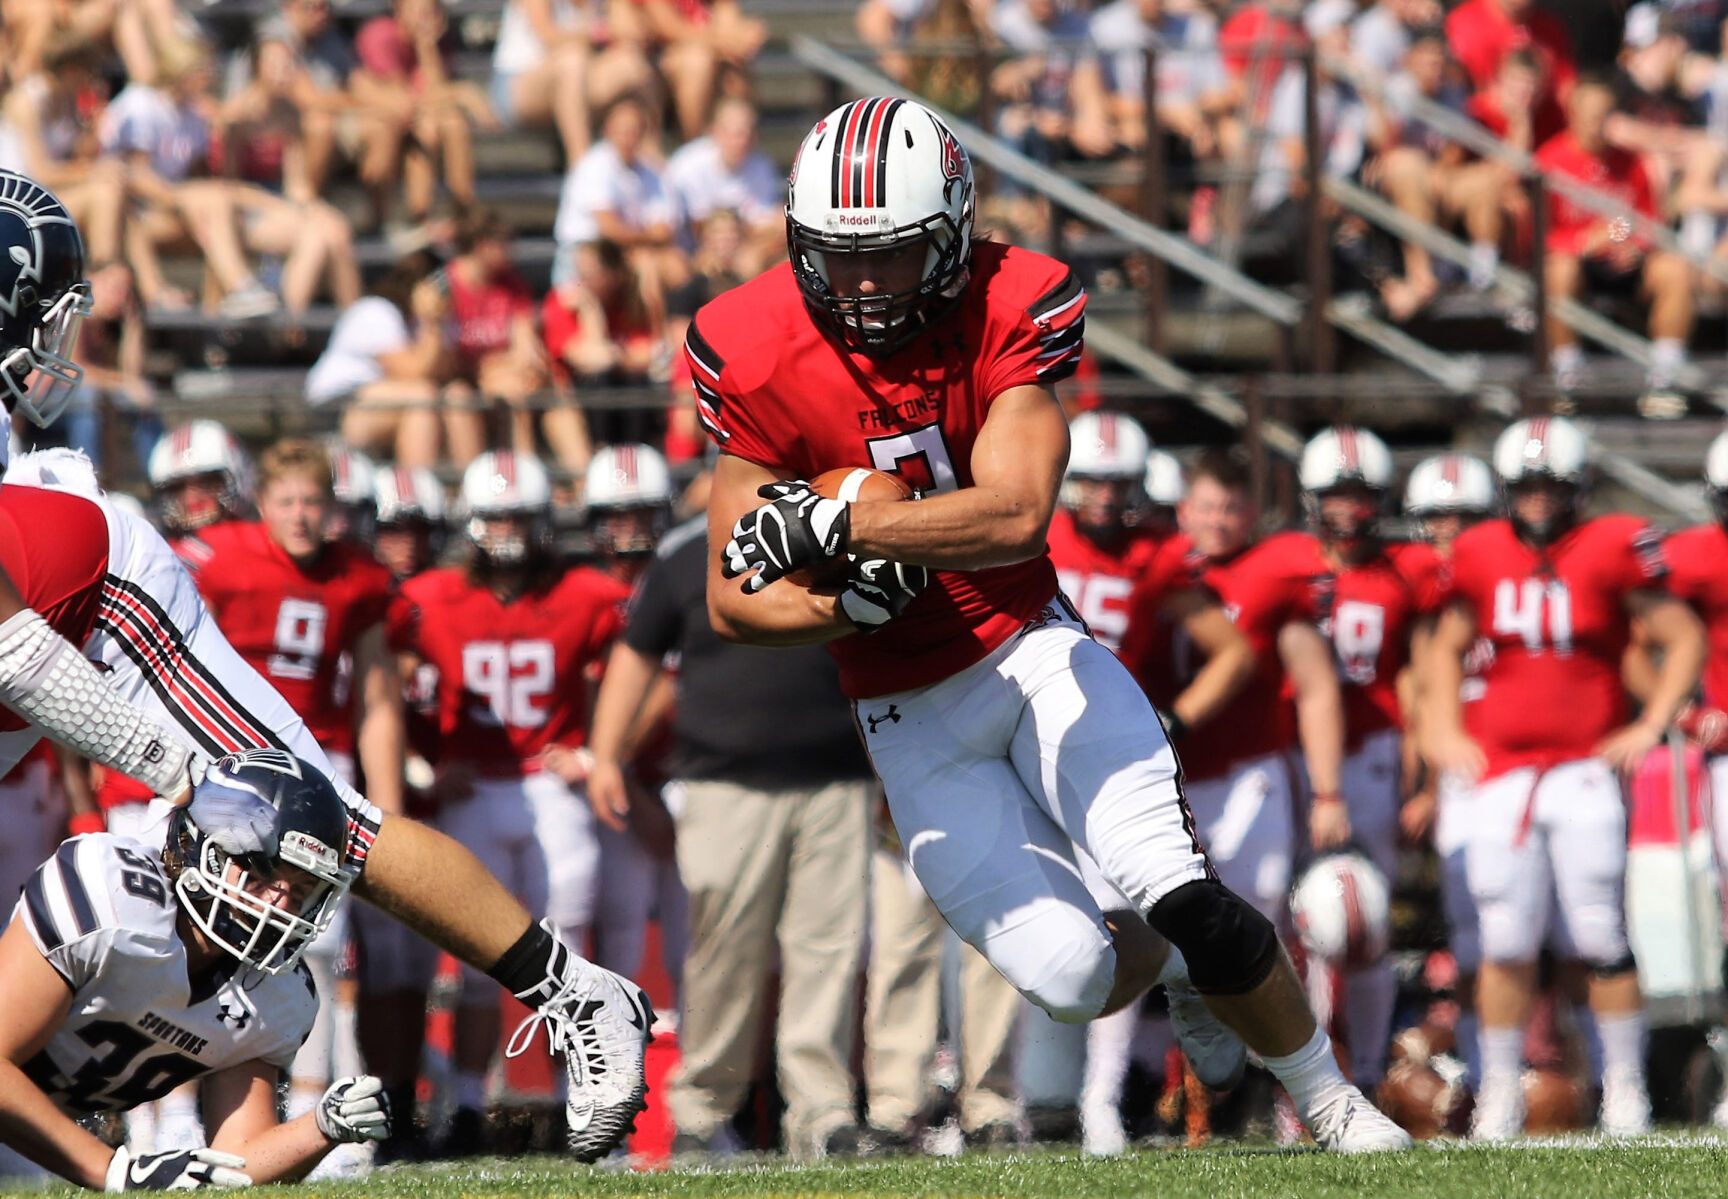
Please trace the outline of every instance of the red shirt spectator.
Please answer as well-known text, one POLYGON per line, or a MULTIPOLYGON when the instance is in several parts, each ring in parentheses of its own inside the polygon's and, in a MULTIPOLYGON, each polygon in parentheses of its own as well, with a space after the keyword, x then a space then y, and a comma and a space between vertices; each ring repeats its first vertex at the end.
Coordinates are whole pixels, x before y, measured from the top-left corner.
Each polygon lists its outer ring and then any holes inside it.
MULTIPOLYGON (((362 68, 381 81, 406 82, 417 91, 423 86, 419 56, 414 39, 397 14, 385 14, 367 21, 360 29, 355 39, 354 48, 362 68)), ((440 53, 448 69, 449 52, 440 42, 440 53)))
MULTIPOLYGON (((555 289, 546 296, 541 313, 543 330, 548 352, 556 362, 564 362, 566 348, 582 334, 581 314, 577 308, 567 305, 561 298, 561 291, 555 289)), ((621 347, 630 347, 658 340, 657 330, 640 312, 632 312, 633 307, 620 299, 602 305, 608 338, 621 347)))
POLYGON ((1543 66, 1544 79, 1552 93, 1564 96, 1576 76, 1576 65, 1566 30, 1556 17, 1535 7, 1531 0, 1467 0, 1448 15, 1444 28, 1453 54, 1464 67, 1477 88, 1486 88, 1495 77, 1503 58, 1514 50, 1529 49, 1543 66))
POLYGON ((1223 63, 1232 77, 1241 82, 1252 60, 1260 60, 1252 87, 1265 103, 1286 64, 1288 54, 1304 45, 1306 38, 1298 26, 1286 13, 1275 11, 1271 3, 1249 3, 1237 10, 1221 27, 1218 37, 1218 46, 1223 63))
POLYGON ((451 319, 454 325, 454 348, 463 358, 474 361, 488 354, 509 349, 511 345, 511 322, 518 315, 532 315, 535 301, 525 283, 512 270, 477 280, 465 279, 465 272, 448 271, 451 319))
MULTIPOLYGON (((1648 218, 1658 218, 1654 192, 1638 154, 1604 144, 1596 152, 1586 149, 1570 129, 1548 140, 1537 153, 1536 160, 1542 171, 1558 173, 1573 178, 1618 199, 1648 218)), ((1548 189, 1549 209, 1548 250, 1576 256, 1584 253, 1587 240, 1605 218, 1591 210, 1577 206, 1553 188, 1548 189)), ((1635 236, 1629 239, 1638 247, 1647 247, 1647 242, 1635 236)))

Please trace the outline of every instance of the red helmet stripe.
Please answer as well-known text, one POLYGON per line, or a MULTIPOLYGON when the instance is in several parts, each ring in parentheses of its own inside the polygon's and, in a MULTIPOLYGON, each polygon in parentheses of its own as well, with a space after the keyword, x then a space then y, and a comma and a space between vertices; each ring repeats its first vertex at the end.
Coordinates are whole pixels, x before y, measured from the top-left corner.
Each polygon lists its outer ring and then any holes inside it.
POLYGON ((861 172, 860 140, 872 109, 878 102, 875 98, 854 102, 843 117, 841 131, 836 146, 836 154, 839 162, 840 188, 839 207, 846 208, 859 206, 861 199, 861 172))
POLYGON ((1340 885, 1340 896, 1346 916, 1346 960, 1352 964, 1366 964, 1368 945, 1368 934, 1355 875, 1350 869, 1340 869, 1337 873, 1340 885))
POLYGON ((1461 482, 1461 475, 1460 462, 1457 456, 1453 454, 1447 454, 1441 458, 1441 474, 1442 480, 1452 487, 1457 488, 1461 482))
POLYGON ((1336 430, 1342 462, 1342 474, 1347 477, 1362 475, 1355 427, 1339 426, 1336 430))
POLYGON ((878 187, 878 167, 879 147, 886 122, 884 118, 890 107, 887 102, 876 103, 871 112, 862 152, 858 164, 862 182, 861 204, 865 207, 880 207, 883 201, 882 189, 878 187))
POLYGON ((513 489, 516 481, 516 465, 514 452, 510 450, 502 450, 497 452, 494 461, 497 474, 504 482, 507 489, 513 489))
POLYGON ((618 472, 626 482, 635 483, 638 475, 635 449, 635 445, 627 443, 617 448, 616 464, 618 472))
POLYGON ((1116 451, 1118 438, 1117 416, 1113 413, 1102 413, 1100 417, 1098 428, 1100 445, 1106 454, 1112 454, 1116 451))
POLYGON ((1549 422, 1547 417, 1539 417, 1531 419, 1529 427, 1528 440, 1537 443, 1540 447, 1535 457, 1536 462, 1546 464, 1548 456, 1548 430, 1549 422))
POLYGON ((396 499, 399 506, 416 507, 418 499, 413 483, 412 475, 406 467, 398 465, 394 468, 393 475, 397 494, 396 499))

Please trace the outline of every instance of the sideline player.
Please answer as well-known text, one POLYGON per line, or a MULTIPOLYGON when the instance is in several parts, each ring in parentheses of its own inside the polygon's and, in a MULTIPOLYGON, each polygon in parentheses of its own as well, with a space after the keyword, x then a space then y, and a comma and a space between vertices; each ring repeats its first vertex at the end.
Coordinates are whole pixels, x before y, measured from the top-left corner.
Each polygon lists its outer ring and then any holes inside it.
MULTIPOLYGON (((156 529, 101 497, 90 462, 79 454, 33 454, 26 474, 48 486, 0 486, 0 705, 0 771, 8 769, 43 735, 182 802, 205 759, 261 745, 288 748, 326 772, 329 762, 293 712, 222 638, 185 570, 156 529)), ((351 789, 337 786, 350 810, 348 855, 360 871, 355 890, 460 958, 486 970, 536 1011, 517 1037, 524 1049, 543 1024, 570 1077, 569 1148, 587 1161, 606 1154, 622 1140, 643 1104, 642 1061, 651 1014, 635 986, 582 960, 542 927, 459 845, 412 820, 385 816, 351 789)), ((81 240, 68 212, 49 192, 23 176, 0 171, 0 238, 19 271, 0 280, 0 402, 8 427, 15 409, 42 426, 53 422, 76 391, 82 372, 68 357, 89 306, 81 240)))
MULTIPOLYGON (((599 852, 591 808, 559 769, 571 769, 587 733, 591 689, 606 651, 619 630, 628 586, 590 567, 567 569, 559 562, 553 540, 551 485, 545 467, 535 458, 509 451, 491 451, 476 458, 463 473, 461 492, 471 553, 466 565, 432 569, 405 583, 389 615, 390 641, 408 675, 426 661, 439 673, 438 825, 503 879, 530 912, 544 913, 567 944, 584 945, 593 914, 599 852)), ((486 1076, 500 1038, 497 988, 484 972, 468 967, 463 973, 454 1037, 457 1107, 445 1152, 452 1155, 479 1153, 483 1139, 486 1076)))
MULTIPOLYGON (((724 637, 768 646, 830 642, 901 836, 920 881, 950 924, 1028 997, 1060 1020, 1080 1023, 1122 1008, 1157 983, 1193 984, 1285 1084, 1319 1142, 1342 1152, 1402 1148, 1410 1141, 1342 1077, 1269 921, 1217 881, 1194 835, 1175 759, 1140 688, 1061 599, 1044 545, 1068 452, 1067 425, 1052 387, 1071 373, 1081 352, 1085 293, 1065 266, 1034 253, 974 240, 971 163, 950 130, 930 111, 911 101, 876 96, 846 104, 817 123, 799 148, 789 184, 788 231, 792 260, 705 305, 686 337, 701 418, 721 449, 709 512, 711 621, 724 637), (897 471, 930 494, 914 503, 828 501, 797 480, 859 463, 897 471), (1106 918, 1079 879, 1074 847, 1085 849, 1133 906, 1106 918), (850 581, 833 593, 776 581, 848 552, 859 559, 850 581)), ((1202 1079, 1228 1084, 1244 1063, 1239 1043, 1215 1023, 1179 1028, 1202 1079)))
POLYGON ((380 1139, 389 1132, 390 1112, 375 1077, 336 1080, 301 1117, 277 1123, 277 1085, 314 1019, 319 1000, 299 958, 325 926, 354 877, 343 855, 349 813, 328 780, 311 765, 279 750, 255 750, 216 761, 185 805, 158 826, 152 844, 103 832, 68 840, 29 878, 0 945, 0 1140, 71 1182, 102 1191, 184 1189, 297 1180, 338 1145, 380 1139), (73 1121, 94 1113, 124 1111, 200 1079, 211 1147, 151 1153, 107 1146, 73 1121))
POLYGON ((1143 488, 1150 443, 1140 426, 1127 416, 1112 412, 1085 413, 1076 416, 1069 426, 1070 453, 1048 535, 1048 551, 1062 591, 1102 645, 1118 651, 1128 622, 1128 597, 1166 539, 1152 536, 1141 527, 1149 506, 1143 488))
POLYGON ((243 519, 252 503, 252 470, 247 454, 230 432, 214 420, 198 419, 163 432, 149 456, 147 468, 160 527, 178 551, 182 538, 223 521, 243 519))
MULTIPOLYGON (((349 540, 326 541, 325 530, 335 500, 329 455, 314 441, 288 439, 267 448, 259 462, 257 492, 258 522, 227 521, 189 535, 180 552, 219 627, 238 654, 272 685, 307 726, 344 782, 356 783, 356 755, 366 781, 368 798, 386 813, 402 813, 403 723, 400 683, 384 637, 383 620, 391 591, 391 575, 365 550, 349 540), (351 678, 339 670, 344 656, 352 659, 351 678)), ((311 1108, 331 1078, 355 1067, 354 1008, 351 988, 338 988, 335 968, 349 928, 345 903, 327 933, 309 949, 305 959, 323 999, 318 1020, 292 1071, 286 1110, 292 1118, 311 1108)))
POLYGON ((1658 742, 1696 685, 1706 650, 1702 630, 1691 610, 1665 590, 1666 569, 1657 532, 1633 515, 1584 516, 1588 444, 1575 426, 1558 417, 1516 421, 1497 439, 1492 464, 1505 490, 1507 518, 1487 521, 1462 534, 1453 547, 1448 598, 1424 661, 1425 751, 1434 766, 1474 782, 1442 799, 1459 807, 1467 880, 1478 913, 1482 956, 1478 986, 1482 1072, 1472 1136, 1498 1141, 1521 1135, 1525 1116, 1521 1074, 1525 1027, 1535 994, 1538 953, 1552 916, 1562 951, 1590 967, 1589 994, 1603 1053, 1601 1128, 1610 1135, 1640 1135, 1652 1126, 1644 1073, 1645 1014, 1625 925, 1626 815, 1617 771, 1631 771, 1658 742), (1628 723, 1621 667, 1634 617, 1663 653, 1663 664, 1636 722, 1628 723), (1479 635, 1495 646, 1480 699, 1465 706, 1461 697, 1466 658, 1479 635))
MULTIPOLYGON (((1299 462, 1299 479, 1320 568, 1334 578, 1329 618, 1321 627, 1331 639, 1342 689, 1345 724, 1345 756, 1341 772, 1343 807, 1314 804, 1310 818, 1311 847, 1319 853, 1355 845, 1389 882, 1395 877, 1400 820, 1403 713, 1399 696, 1399 681, 1410 661, 1411 642, 1418 625, 1437 613, 1440 590, 1440 559, 1427 544, 1387 544, 1378 528, 1394 473, 1390 451, 1373 432, 1345 425, 1321 431, 1305 446, 1299 462)), ((1340 981, 1353 1080, 1367 1092, 1378 1086, 1384 1070, 1396 997, 1396 978, 1384 959, 1350 968, 1340 981)), ((1331 968, 1317 960, 1309 965, 1330 998, 1331 968)))

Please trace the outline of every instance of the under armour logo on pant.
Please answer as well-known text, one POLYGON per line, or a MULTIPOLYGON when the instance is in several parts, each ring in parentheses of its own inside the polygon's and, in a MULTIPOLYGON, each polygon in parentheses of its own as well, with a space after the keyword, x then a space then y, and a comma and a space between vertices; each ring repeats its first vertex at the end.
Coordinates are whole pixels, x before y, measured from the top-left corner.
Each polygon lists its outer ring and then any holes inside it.
POLYGON ((877 732, 879 725, 883 723, 898 723, 901 717, 897 710, 897 705, 891 703, 888 709, 883 715, 868 715, 866 719, 869 725, 870 734, 877 732))

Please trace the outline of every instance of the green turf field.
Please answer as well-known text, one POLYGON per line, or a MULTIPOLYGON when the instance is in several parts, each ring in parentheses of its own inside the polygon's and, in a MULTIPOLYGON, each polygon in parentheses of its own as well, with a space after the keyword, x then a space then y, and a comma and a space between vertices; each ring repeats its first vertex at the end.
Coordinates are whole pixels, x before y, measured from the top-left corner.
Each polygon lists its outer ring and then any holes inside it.
POLYGON ((357 1183, 284 1188, 283 1196, 409 1196, 421 1199, 549 1199, 604 1196, 737 1197, 784 1199, 801 1196, 920 1197, 1016 1196, 1031 1199, 1112 1199, 1142 1195, 1157 1199, 1315 1199, 1416 1196, 1444 1199, 1524 1199, 1719 1198, 1728 1193, 1728 1141, 1703 1135, 1610 1146, 1584 1143, 1511 1149, 1425 1148, 1397 1156, 1345 1159, 1312 1151, 1247 1150, 1153 1151, 1114 1161, 1088 1161, 1072 1154, 976 1155, 958 1160, 922 1159, 885 1163, 638 1173, 590 1170, 549 1158, 491 1159, 454 1166, 394 1168, 357 1183))

